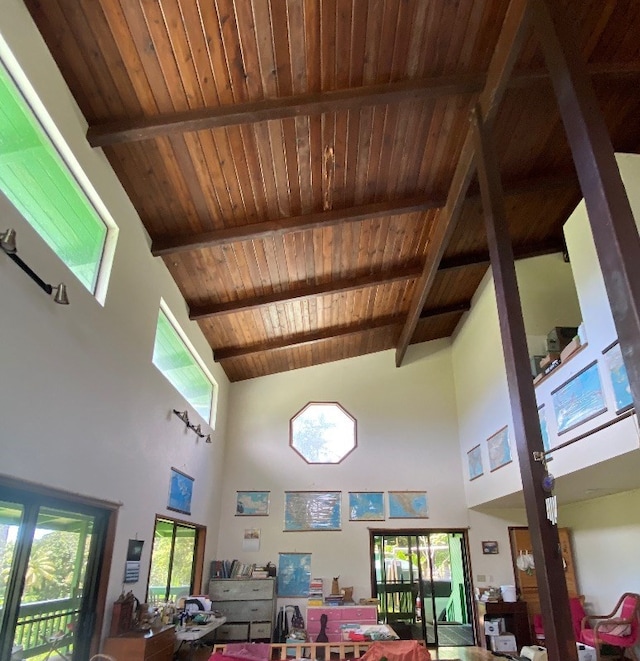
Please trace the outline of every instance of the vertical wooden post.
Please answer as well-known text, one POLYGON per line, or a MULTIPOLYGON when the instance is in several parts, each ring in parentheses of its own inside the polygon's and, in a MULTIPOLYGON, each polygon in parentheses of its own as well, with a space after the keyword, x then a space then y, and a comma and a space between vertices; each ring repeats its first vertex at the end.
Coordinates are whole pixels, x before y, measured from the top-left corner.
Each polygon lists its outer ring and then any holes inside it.
POLYGON ((531 534, 541 606, 544 614, 546 644, 550 661, 577 661, 577 651, 569 609, 569 601, 557 528, 546 518, 545 494, 542 485, 545 469, 542 463, 534 460, 534 452, 543 453, 543 444, 529 359, 512 247, 509 236, 503 194, 497 161, 491 140, 478 106, 472 116, 477 168, 498 308, 498 312, 514 428, 514 432, 520 467, 528 523, 531 534))
POLYGON ((613 147, 590 80, 577 45, 573 27, 565 15, 563 4, 553 0, 531 0, 536 33, 540 41, 551 78, 578 175, 611 308, 636 409, 640 411, 640 238, 614 156, 613 147))

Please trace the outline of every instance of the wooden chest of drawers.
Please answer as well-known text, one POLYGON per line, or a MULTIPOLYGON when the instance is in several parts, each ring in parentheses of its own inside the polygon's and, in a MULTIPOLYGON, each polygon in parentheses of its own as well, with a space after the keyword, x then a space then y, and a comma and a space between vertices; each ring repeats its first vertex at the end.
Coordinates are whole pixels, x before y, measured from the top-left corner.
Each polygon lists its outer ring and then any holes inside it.
POLYGON ((313 606, 307 607, 307 631, 311 640, 315 641, 320 631, 321 625, 320 620, 322 614, 327 614, 327 620, 326 633, 329 642, 340 642, 342 639, 342 632, 341 625, 351 623, 355 623, 364 625, 373 624, 377 624, 377 606, 364 606, 352 605, 354 606, 318 607, 313 606))
POLYGON ((216 638, 220 641, 229 641, 233 640, 248 641, 270 639, 272 634, 276 595, 275 595, 275 578, 263 579, 212 579, 209 583, 209 597, 212 601, 213 607, 227 617, 227 621, 216 632, 216 638))
POLYGON ((168 625, 148 632, 130 631, 117 636, 106 638, 103 652, 116 658, 131 661, 172 661, 175 645, 175 630, 173 625, 168 625))

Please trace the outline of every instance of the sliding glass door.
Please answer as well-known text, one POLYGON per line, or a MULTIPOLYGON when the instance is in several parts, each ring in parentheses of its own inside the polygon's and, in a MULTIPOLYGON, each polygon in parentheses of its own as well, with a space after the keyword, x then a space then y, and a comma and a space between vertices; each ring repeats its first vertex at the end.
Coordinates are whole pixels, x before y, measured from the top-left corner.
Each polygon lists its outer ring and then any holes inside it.
POLYGON ((428 645, 453 646, 474 645, 474 637, 470 574, 466 538, 464 531, 396 530, 371 530, 370 535, 372 574, 372 592, 379 600, 379 618, 391 626, 401 638, 423 639, 428 645))
POLYGON ((0 661, 9 661, 15 652, 15 658, 42 658, 51 651, 51 658, 89 659, 95 616, 99 569, 101 564, 110 512, 96 508, 0 485, 0 661))

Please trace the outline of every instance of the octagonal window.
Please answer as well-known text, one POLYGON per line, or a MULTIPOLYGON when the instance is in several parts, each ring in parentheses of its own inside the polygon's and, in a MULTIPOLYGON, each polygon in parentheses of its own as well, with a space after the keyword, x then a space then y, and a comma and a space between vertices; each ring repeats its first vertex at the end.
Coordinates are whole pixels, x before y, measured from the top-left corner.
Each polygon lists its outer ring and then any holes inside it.
POLYGON ((320 464, 336 464, 343 460, 357 445, 356 420, 341 406, 335 402, 311 402, 290 419, 290 445, 297 452, 309 463, 320 464))

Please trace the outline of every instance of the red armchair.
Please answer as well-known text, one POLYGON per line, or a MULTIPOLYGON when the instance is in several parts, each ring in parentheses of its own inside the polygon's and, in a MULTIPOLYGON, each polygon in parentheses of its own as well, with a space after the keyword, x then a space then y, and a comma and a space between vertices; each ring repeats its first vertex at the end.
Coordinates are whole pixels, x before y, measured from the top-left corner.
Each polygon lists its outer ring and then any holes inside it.
MULTIPOLYGON (((586 642, 581 639, 582 631, 582 624, 586 614, 583 604, 584 600, 584 596, 570 597, 569 602, 574 633, 577 642, 586 642)), ((533 628, 537 644, 543 645, 545 637, 542 618, 542 614, 534 614, 533 621, 533 628)))
POLYGON ((611 613, 607 615, 597 615, 585 616, 582 622, 580 635, 582 642, 595 648, 597 661, 600 659, 600 645, 606 644, 619 648, 623 657, 626 651, 629 657, 637 661, 639 661, 633 647, 640 642, 638 637, 640 612, 640 595, 633 593, 624 593, 611 613), (593 621, 593 627, 589 626, 593 621))

